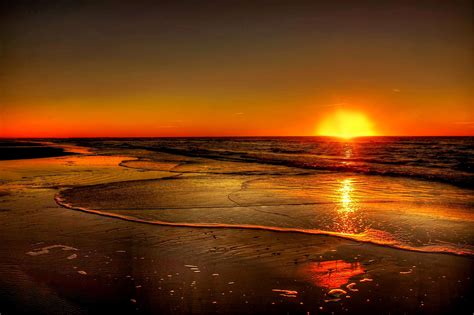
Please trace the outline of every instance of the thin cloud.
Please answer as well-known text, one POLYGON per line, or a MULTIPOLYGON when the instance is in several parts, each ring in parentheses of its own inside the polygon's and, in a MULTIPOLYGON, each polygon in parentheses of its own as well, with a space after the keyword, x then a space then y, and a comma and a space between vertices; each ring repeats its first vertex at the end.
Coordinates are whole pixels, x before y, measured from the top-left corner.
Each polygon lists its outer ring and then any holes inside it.
POLYGON ((320 105, 320 107, 332 107, 343 106, 347 104, 345 103, 332 103, 334 104, 330 104, 320 105))

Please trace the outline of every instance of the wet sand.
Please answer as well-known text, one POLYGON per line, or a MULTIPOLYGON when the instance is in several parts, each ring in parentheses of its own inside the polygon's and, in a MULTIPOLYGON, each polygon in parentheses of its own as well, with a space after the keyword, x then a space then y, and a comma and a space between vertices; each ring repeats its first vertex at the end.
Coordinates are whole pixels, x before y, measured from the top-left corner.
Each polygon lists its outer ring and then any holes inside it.
MULTIPOLYGON (((0 161, 0 169, 3 183, 0 198, 0 217, 2 221, 0 252, 0 290, 2 314, 34 313, 39 314, 79 314, 123 312, 135 313, 260 314, 264 313, 283 314, 365 313, 384 314, 471 314, 474 309, 472 291, 473 260, 471 255, 464 256, 438 253, 422 253, 324 235, 312 235, 243 229, 177 227, 143 224, 73 210, 59 206, 54 198, 69 189, 80 186, 151 181, 172 176, 182 177, 188 169, 194 177, 196 170, 185 162, 176 174, 176 162, 182 157, 170 155, 162 166, 152 163, 145 169, 141 163, 154 153, 145 151, 109 149, 87 154, 17 161, 0 161)), ((252 165, 245 168, 246 174, 268 172, 264 166, 252 165)), ((177 199, 163 199, 167 205, 189 202, 189 196, 184 194, 177 199)), ((212 161, 207 161, 199 172, 220 172, 212 161)), ((221 206, 224 200, 208 200, 202 195, 202 203, 221 206)), ((135 194, 136 207, 143 205, 144 195, 135 194)), ((110 206, 112 201, 121 199, 117 195, 101 205, 102 210, 110 206)), ((178 208, 189 221, 192 213, 178 208)), ((150 195, 158 194, 159 187, 151 187, 150 195)), ((193 216, 203 219, 204 212, 197 212, 193 216)), ((282 168, 286 173, 293 174, 294 169, 282 168)), ((226 169, 236 170, 237 165, 230 165, 226 169)))

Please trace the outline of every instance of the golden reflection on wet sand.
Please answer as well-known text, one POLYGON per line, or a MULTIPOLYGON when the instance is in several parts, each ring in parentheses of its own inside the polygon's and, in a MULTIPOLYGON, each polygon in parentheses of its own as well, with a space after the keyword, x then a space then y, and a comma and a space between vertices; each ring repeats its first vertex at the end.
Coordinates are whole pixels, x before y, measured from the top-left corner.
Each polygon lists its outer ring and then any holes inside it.
POLYGON ((330 261, 316 262, 309 265, 309 271, 312 280, 315 285, 320 287, 324 287, 329 289, 342 287, 344 285, 349 283, 352 278, 358 275, 365 273, 365 271, 359 262, 350 263, 343 260, 332 260, 330 261))

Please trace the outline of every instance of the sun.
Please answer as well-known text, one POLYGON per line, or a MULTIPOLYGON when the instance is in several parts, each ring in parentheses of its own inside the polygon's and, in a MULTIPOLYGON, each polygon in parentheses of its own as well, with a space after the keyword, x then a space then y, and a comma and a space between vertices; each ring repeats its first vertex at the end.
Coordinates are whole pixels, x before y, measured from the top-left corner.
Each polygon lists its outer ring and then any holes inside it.
POLYGON ((345 110, 340 110, 329 115, 322 120, 317 130, 317 135, 337 137, 347 139, 364 136, 375 136, 376 134, 372 123, 367 116, 360 112, 345 110))

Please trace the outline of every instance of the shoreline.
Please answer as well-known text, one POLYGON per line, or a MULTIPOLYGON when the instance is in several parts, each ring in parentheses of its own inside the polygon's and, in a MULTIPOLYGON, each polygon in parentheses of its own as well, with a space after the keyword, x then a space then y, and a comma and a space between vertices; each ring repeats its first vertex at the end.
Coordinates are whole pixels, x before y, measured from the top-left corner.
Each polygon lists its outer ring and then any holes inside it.
POLYGON ((156 220, 147 220, 129 216, 97 210, 74 206, 65 202, 58 192, 54 197, 55 202, 60 206, 64 208, 105 217, 143 224, 155 225, 182 228, 217 229, 228 229, 247 230, 264 231, 278 233, 292 233, 310 235, 317 235, 340 238, 346 240, 363 243, 390 248, 399 250, 429 254, 442 254, 459 256, 464 257, 474 258, 474 253, 452 250, 452 251, 445 249, 437 251, 431 250, 425 250, 421 248, 410 247, 410 248, 399 245, 381 243, 376 241, 364 239, 365 233, 361 235, 346 235, 336 232, 317 230, 312 230, 293 228, 276 227, 253 225, 243 225, 215 223, 197 223, 175 222, 171 222, 156 220))

